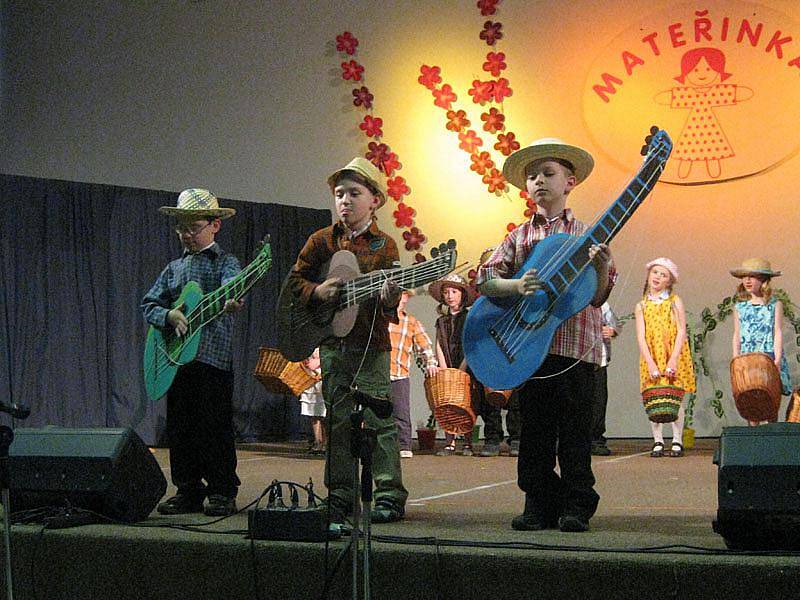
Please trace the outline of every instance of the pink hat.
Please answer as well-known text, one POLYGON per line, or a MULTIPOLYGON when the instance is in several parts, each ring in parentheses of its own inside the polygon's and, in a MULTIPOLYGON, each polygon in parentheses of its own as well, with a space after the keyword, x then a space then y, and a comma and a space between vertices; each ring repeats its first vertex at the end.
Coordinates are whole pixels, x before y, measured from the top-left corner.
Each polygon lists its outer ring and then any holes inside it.
POLYGON ((664 257, 660 257, 650 261, 645 265, 648 272, 652 267, 657 265, 663 267, 669 271, 673 279, 673 281, 677 281, 679 276, 678 269, 676 265, 673 261, 668 258, 664 257))

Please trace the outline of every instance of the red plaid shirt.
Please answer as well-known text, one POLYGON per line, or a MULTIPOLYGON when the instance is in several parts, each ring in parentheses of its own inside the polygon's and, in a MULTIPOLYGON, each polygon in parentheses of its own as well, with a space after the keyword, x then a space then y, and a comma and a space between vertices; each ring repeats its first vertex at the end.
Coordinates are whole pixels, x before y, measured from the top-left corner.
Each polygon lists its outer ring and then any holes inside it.
POLYGON ((408 378, 412 356, 424 357, 425 367, 437 366, 437 361, 434 355, 431 341, 420 322, 413 316, 403 312, 397 324, 390 322, 388 326, 392 346, 391 355, 391 380, 408 378))
MULTIPOLYGON (((561 233, 577 236, 582 235, 587 229, 586 225, 575 218, 571 210, 566 208, 558 220, 552 223, 536 212, 531 220, 521 225, 508 234, 505 239, 479 269, 476 279, 476 286, 496 277, 509 278, 519 271, 529 255, 535 243, 552 234, 561 233)), ((549 353, 597 364, 601 364, 603 343, 602 334, 602 312, 599 307, 590 305, 561 324, 556 331, 550 348, 549 353)), ((616 279, 616 271, 612 263, 609 268, 609 292, 616 279)))

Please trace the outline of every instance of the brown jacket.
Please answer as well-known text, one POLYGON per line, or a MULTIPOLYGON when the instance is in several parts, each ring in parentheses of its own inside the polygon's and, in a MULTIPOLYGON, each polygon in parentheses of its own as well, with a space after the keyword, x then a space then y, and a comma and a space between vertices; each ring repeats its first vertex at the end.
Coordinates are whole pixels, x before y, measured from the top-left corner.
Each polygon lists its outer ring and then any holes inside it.
MULTIPOLYGON (((362 273, 370 272, 375 270, 395 268, 399 266, 399 250, 394 240, 378 228, 374 219, 368 230, 350 240, 347 228, 340 222, 317 231, 311 235, 302 249, 289 275, 289 284, 293 293, 304 303, 314 302, 312 295, 316 287, 324 280, 321 270, 338 250, 348 250, 355 255, 362 273)), ((378 298, 373 298, 361 303, 356 321, 351 332, 343 339, 349 348, 364 350, 370 337, 370 330, 378 298)), ((379 305, 375 321, 375 326, 369 346, 373 349, 391 351, 391 346, 388 329, 389 321, 398 322, 396 308, 390 308, 379 305)))

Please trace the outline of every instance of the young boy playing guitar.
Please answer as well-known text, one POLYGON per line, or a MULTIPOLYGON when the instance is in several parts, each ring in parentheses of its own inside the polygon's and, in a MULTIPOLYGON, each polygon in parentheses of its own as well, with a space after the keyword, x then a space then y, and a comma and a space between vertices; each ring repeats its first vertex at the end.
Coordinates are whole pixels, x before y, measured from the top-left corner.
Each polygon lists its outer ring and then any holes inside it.
MULTIPOLYGON (((240 482, 236 474, 235 438, 232 417, 233 375, 232 368, 232 344, 233 322, 230 314, 242 309, 243 303, 228 299, 224 307, 224 314, 203 327, 196 359, 179 367, 167 394, 167 433, 170 449, 171 477, 178 493, 157 507, 158 513, 171 515, 198 512, 211 516, 226 516, 236 512, 235 500, 240 482)), ((190 324, 180 307, 173 307, 187 282, 196 281, 207 294, 233 279, 242 270, 237 258, 223 250, 214 240, 223 220, 236 214, 234 209, 219 207, 217 198, 207 190, 193 188, 182 191, 175 207, 161 207, 160 211, 176 218, 175 230, 184 248, 182 256, 167 265, 143 299, 142 306, 145 320, 154 327, 173 330, 177 336, 185 336, 190 324)))
MULTIPOLYGON (((526 495, 524 512, 512 520, 512 528, 519 530, 537 530, 556 527, 569 532, 587 531, 600 498, 593 488, 595 481, 591 467, 591 435, 594 363, 599 365, 602 351, 601 314, 600 307, 608 296, 615 278, 609 251, 605 244, 591 246, 589 254, 597 274, 597 288, 589 306, 563 322, 556 331, 550 348, 540 368, 518 389, 522 420, 518 470, 518 485, 526 495), (554 471, 557 458, 561 476, 554 471)), ((511 155, 504 164, 503 174, 510 183, 528 192, 537 204, 537 212, 530 220, 512 231, 479 270, 476 282, 481 293, 488 297, 520 296, 533 294, 543 287, 535 269, 530 269, 519 278, 511 279, 520 269, 538 241, 558 232, 580 237, 587 229, 566 206, 570 192, 590 174, 595 162, 587 151, 547 137, 511 155)))
MULTIPOLYGON (((328 337, 320 346, 323 392, 331 421, 326 481, 329 492, 328 503, 332 521, 340 520, 350 512, 353 502, 353 473, 350 446, 351 429, 350 420, 354 389, 375 399, 385 400, 389 410, 384 416, 376 415, 372 407, 364 410, 364 425, 377 431, 377 440, 373 455, 374 504, 371 516, 373 522, 391 522, 403 519, 407 492, 402 481, 397 431, 391 413, 390 351, 389 322, 398 322, 397 309, 401 291, 398 285, 386 279, 379 296, 360 303, 353 329, 343 337, 328 337)), ((348 250, 354 254, 362 273, 399 266, 399 254, 397 244, 376 225, 374 214, 386 202, 387 194, 383 176, 369 160, 357 157, 329 177, 328 183, 334 196, 337 222, 312 234, 301 251, 286 283, 297 302, 307 305, 335 303, 346 283, 339 277, 330 277, 318 284, 325 265, 338 250, 348 250)))

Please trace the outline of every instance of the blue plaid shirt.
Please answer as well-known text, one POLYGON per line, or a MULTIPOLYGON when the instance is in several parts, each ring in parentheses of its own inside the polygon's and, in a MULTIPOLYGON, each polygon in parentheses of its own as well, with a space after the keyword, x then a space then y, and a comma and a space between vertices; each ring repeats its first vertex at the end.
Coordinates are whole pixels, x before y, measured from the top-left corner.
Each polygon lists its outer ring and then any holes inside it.
MULTIPOLYGON (((216 289, 233 278, 242 270, 237 258, 221 249, 215 242, 212 246, 196 254, 185 251, 181 258, 171 261, 161 273, 152 287, 144 297, 142 303, 143 314, 146 322, 160 328, 166 327, 166 315, 180 295, 183 288, 187 282, 194 281, 199 284, 204 294, 216 289)), ((201 331, 201 339, 196 360, 227 371, 232 370, 232 347, 233 317, 228 314, 222 314, 216 319, 206 324, 201 331)))

